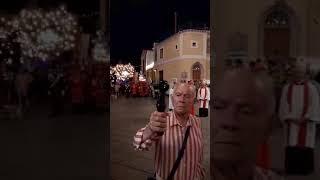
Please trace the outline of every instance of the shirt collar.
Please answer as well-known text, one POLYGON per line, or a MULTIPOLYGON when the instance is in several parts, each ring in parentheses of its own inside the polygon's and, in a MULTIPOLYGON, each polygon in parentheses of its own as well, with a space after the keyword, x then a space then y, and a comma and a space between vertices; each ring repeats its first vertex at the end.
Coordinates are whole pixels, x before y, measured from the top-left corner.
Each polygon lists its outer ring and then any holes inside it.
MULTIPOLYGON (((174 112, 171 112, 169 120, 169 124, 170 128, 172 126, 179 126, 183 127, 182 126, 177 119, 174 112)), ((193 123, 191 115, 189 115, 188 118, 187 122, 186 127, 191 126, 192 126, 193 123)))

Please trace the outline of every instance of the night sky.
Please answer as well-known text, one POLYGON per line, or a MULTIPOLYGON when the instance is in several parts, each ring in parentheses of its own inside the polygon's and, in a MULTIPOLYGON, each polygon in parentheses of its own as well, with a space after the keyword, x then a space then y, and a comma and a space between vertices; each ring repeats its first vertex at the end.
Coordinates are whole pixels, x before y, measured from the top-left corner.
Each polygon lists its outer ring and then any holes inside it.
POLYGON ((23 0, 9 0, 11 1, 6 1, 1 3, 0 10, 6 12, 12 13, 16 13, 20 12, 21 9, 25 7, 32 1, 37 1, 38 3, 38 7, 44 8, 44 9, 48 8, 49 9, 57 7, 62 4, 66 5, 68 10, 72 13, 76 14, 77 15, 88 15, 90 14, 92 16, 83 17, 79 18, 80 24, 83 28, 83 31, 87 33, 95 33, 97 29, 99 21, 99 9, 100 4, 99 0, 89 0, 91 1, 85 0, 27 0, 29 1, 23 0), (98 13, 98 14, 93 15, 91 14, 95 12, 98 13))
POLYGON ((199 0, 195 1, 189 0, 113 0, 110 5, 111 9, 110 28, 111 26, 111 64, 115 64, 119 62, 123 63, 127 63, 129 62, 137 66, 140 65, 140 58, 143 49, 151 49, 154 42, 160 41, 168 37, 174 33, 174 12, 178 11, 178 24, 181 25, 189 24, 191 22, 194 24, 206 24, 209 28, 210 10, 210 0, 199 0))

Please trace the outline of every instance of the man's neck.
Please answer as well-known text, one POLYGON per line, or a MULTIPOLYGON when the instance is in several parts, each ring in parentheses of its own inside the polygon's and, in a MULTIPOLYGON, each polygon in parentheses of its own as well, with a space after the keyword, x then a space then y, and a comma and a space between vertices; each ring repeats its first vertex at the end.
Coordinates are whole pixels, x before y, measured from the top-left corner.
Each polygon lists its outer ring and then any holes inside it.
POLYGON ((178 121, 182 126, 186 126, 189 116, 189 114, 187 113, 182 114, 176 113, 175 114, 176 118, 178 121))
POLYGON ((214 163, 213 167, 212 171, 213 169, 214 180, 253 180, 254 176, 254 163, 246 162, 242 163, 232 164, 224 164, 214 163))

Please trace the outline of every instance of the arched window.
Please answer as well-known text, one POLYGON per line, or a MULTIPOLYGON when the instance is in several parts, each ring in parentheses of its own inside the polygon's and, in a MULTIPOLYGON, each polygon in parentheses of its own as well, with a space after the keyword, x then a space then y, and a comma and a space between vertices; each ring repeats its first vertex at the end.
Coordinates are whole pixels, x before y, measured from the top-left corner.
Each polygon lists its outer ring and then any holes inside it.
POLYGON ((268 27, 289 27, 289 15, 284 11, 280 9, 275 9, 270 13, 269 13, 265 20, 265 26, 268 27))

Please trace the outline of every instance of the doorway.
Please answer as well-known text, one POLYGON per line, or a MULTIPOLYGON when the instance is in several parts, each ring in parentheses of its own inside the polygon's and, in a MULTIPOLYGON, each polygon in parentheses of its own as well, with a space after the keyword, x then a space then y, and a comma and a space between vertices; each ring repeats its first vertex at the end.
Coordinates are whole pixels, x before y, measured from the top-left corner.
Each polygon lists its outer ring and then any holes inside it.
POLYGON ((196 63, 192 66, 192 78, 194 82, 202 80, 201 79, 201 64, 198 62, 196 63))
POLYGON ((276 8, 271 11, 267 15, 264 21, 264 41, 263 43, 264 47, 263 52, 264 50, 264 57, 271 57, 275 56, 288 57, 290 56, 290 41, 291 37, 290 22, 289 14, 284 10, 282 9, 276 8))

